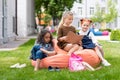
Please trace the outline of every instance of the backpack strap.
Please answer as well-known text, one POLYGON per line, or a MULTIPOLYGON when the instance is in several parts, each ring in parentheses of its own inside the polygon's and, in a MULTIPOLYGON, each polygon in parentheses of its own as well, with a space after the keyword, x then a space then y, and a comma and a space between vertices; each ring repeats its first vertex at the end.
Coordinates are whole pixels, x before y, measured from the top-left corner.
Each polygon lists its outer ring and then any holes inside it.
POLYGON ((89 29, 89 33, 88 31, 87 35, 88 37, 91 31, 89 29))

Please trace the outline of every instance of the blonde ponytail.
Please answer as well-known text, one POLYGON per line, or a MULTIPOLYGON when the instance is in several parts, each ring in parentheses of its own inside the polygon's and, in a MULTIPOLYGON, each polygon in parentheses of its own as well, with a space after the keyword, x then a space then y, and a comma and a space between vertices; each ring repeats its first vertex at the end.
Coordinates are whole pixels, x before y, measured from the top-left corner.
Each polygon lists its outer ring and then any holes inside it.
MULTIPOLYGON (((58 25, 58 29, 60 28, 61 25, 62 27, 63 23, 63 18, 62 16, 61 20, 58 25)), ((57 30, 57 31, 58 31, 58 30, 57 30)))
POLYGON ((73 13, 69 11, 67 11, 63 12, 63 14, 61 20, 58 25, 57 32, 58 33, 59 28, 64 24, 64 20, 68 15, 72 15, 73 17, 73 13))

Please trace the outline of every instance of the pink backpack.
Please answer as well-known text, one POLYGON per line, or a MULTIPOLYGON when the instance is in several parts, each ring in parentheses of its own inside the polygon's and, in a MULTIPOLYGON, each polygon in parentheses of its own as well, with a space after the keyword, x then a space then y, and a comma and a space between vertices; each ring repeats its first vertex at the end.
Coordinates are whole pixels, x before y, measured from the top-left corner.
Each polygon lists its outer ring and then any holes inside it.
POLYGON ((81 57, 76 55, 77 54, 72 53, 69 59, 69 70, 72 71, 78 71, 86 69, 85 68, 83 64, 82 65, 82 61, 83 61, 81 57))

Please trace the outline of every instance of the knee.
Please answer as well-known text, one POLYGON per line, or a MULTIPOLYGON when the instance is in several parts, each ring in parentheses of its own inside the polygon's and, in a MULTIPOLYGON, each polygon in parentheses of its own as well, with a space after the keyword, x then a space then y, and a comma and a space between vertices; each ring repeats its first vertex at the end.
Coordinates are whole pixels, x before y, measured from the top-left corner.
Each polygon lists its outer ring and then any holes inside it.
POLYGON ((42 59, 43 54, 42 51, 40 51, 40 50, 36 52, 36 59, 42 59))
POLYGON ((38 50, 36 53, 36 55, 42 55, 42 51, 38 50))
POLYGON ((78 44, 74 44, 73 47, 74 48, 79 48, 79 45, 78 44))
POLYGON ((40 47, 37 43, 36 46, 35 44, 32 50, 35 50, 36 51, 40 49, 40 47))
POLYGON ((72 44, 67 44, 64 49, 65 51, 69 51, 73 46, 72 44))
POLYGON ((79 47, 79 45, 77 44, 75 44, 72 46, 79 47))

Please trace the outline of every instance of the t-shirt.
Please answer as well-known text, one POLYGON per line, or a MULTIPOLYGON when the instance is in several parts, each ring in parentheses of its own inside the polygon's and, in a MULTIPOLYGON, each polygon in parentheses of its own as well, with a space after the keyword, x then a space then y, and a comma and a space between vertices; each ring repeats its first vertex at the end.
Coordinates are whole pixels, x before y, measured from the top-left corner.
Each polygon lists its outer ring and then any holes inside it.
POLYGON ((62 49, 64 49, 64 47, 69 43, 67 42, 60 42, 59 39, 60 37, 67 36, 68 32, 71 31, 75 33, 76 33, 76 31, 75 27, 71 26, 70 27, 66 26, 63 26, 63 25, 59 27, 58 32, 58 38, 57 36, 58 41, 57 45, 62 49))
POLYGON ((75 33, 76 33, 76 31, 75 27, 71 26, 70 27, 66 26, 61 25, 63 26, 59 27, 58 32, 58 38, 62 37, 67 35, 69 31, 71 31, 75 33))
MULTIPOLYGON (((98 42, 93 33, 91 31, 88 36, 90 37, 88 38, 91 38, 93 43, 97 45, 98 43, 98 42)), ((89 31, 88 29, 86 32, 83 32, 81 29, 79 32, 80 35, 87 35, 89 31)))

